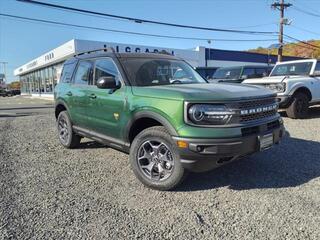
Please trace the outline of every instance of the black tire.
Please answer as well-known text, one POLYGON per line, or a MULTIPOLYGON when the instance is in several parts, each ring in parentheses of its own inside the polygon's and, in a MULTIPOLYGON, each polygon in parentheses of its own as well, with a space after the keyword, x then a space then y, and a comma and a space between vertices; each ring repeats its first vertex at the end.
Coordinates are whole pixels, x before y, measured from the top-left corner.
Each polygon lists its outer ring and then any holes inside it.
POLYGON ((160 126, 151 127, 144 130, 135 137, 131 146, 130 153, 130 162, 132 170, 138 179, 146 186, 153 189, 165 191, 166 190, 170 190, 178 186, 183 180, 187 172, 181 165, 180 158, 177 147, 169 134, 164 127, 160 126), (144 154, 149 157, 144 158, 144 154), (150 167, 152 171, 148 171, 150 167))
POLYGON ((296 93, 293 97, 292 103, 290 105, 286 110, 287 115, 289 118, 296 119, 301 119, 306 118, 308 114, 309 104, 309 100, 307 95, 303 93, 296 93))
POLYGON ((57 120, 57 128, 59 136, 59 140, 62 145, 67 148, 74 148, 80 145, 81 138, 80 136, 75 134, 72 129, 72 124, 69 116, 67 112, 68 111, 63 111, 59 113, 57 120))

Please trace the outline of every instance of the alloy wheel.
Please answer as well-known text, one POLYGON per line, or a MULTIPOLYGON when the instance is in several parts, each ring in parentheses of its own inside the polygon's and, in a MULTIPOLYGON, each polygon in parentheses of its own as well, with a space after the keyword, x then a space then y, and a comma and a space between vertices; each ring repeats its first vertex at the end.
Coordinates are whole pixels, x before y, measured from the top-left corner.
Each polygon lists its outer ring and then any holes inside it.
POLYGON ((173 171, 174 165, 173 157, 171 152, 168 146, 162 142, 155 140, 151 140, 149 141, 145 141, 140 147, 138 151, 137 159, 138 165, 142 173, 148 178, 155 181, 163 181, 170 177, 173 171))

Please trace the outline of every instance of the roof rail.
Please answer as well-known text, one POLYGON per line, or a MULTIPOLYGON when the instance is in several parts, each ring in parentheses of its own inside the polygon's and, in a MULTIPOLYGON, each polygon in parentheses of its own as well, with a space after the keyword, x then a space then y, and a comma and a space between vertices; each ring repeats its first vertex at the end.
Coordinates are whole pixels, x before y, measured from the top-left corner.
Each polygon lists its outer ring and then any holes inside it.
POLYGON ((106 47, 106 48, 95 49, 93 50, 85 51, 74 54, 74 58, 75 57, 86 54, 90 54, 92 53, 101 51, 108 52, 116 53, 117 52, 113 49, 115 48, 110 47, 106 47))

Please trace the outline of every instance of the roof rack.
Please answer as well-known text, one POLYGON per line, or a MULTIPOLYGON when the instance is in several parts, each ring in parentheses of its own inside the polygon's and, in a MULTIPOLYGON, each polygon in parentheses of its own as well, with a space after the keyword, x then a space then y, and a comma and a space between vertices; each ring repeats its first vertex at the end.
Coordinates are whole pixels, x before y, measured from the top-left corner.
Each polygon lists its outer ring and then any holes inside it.
POLYGON ((110 47, 106 47, 106 48, 95 49, 93 50, 85 51, 74 54, 74 57, 81 56, 79 55, 89 54, 101 51, 108 52, 116 53, 117 52, 113 49, 115 48, 110 47))

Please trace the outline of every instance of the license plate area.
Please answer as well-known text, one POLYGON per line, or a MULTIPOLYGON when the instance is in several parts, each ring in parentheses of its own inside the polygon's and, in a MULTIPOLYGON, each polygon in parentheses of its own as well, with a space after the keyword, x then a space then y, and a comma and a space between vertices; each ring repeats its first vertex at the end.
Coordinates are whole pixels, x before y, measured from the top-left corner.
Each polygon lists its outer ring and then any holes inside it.
POLYGON ((273 145, 274 141, 274 138, 272 133, 264 135, 258 137, 259 139, 260 151, 261 151, 265 150, 269 148, 273 145))

